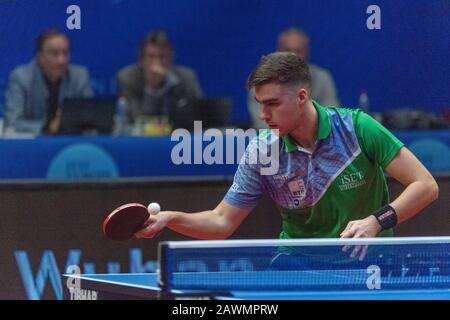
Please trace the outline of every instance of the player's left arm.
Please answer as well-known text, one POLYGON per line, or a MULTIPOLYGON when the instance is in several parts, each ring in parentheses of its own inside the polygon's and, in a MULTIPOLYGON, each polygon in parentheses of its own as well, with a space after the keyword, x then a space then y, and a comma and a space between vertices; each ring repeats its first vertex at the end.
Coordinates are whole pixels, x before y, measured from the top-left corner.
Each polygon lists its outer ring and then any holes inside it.
POLYGON ((385 171, 404 186, 405 190, 394 200, 390 204, 397 214, 397 223, 401 223, 411 218, 437 199, 439 191, 438 185, 432 175, 424 166, 406 147, 402 147, 394 159, 386 166, 385 171))
MULTIPOLYGON (((404 191, 388 205, 395 211, 395 224, 401 223, 411 218, 435 200, 437 199, 439 190, 437 183, 431 174, 423 165, 406 147, 402 147, 392 161, 385 167, 385 171, 405 187, 404 191)), ((384 229, 373 213, 364 219, 354 221, 350 221, 345 229, 341 234, 341 238, 345 238, 374 237, 384 229)), ((343 251, 353 248, 350 255, 352 257, 359 256, 359 260, 363 260, 366 255, 368 246, 344 246, 343 251)), ((386 214, 392 213, 388 208, 386 214)))
MULTIPOLYGON (((439 197, 438 196, 438 186, 435 180, 428 170, 423 165, 406 147, 402 147, 392 161, 385 167, 385 171, 405 187, 404 191, 388 205, 395 211, 395 216, 388 217, 396 220, 391 224, 399 224, 411 218, 439 197)), ((375 237, 379 232, 383 231, 383 227, 380 223, 381 220, 376 218, 373 214, 364 219, 350 221, 341 235, 342 238, 358 237, 375 237)), ((379 214, 383 214, 383 209, 387 217, 391 212, 388 206, 381 208, 379 214)))

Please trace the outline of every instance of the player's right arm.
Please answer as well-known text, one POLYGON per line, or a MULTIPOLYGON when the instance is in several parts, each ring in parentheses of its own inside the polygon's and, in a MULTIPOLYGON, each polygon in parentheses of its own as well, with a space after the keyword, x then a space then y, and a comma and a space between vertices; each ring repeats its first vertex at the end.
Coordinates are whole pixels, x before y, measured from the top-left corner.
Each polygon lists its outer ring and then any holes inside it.
POLYGON ((237 228, 248 215, 253 208, 239 208, 228 203, 223 199, 215 209, 196 213, 189 213, 174 211, 164 211, 160 212, 156 215, 151 215, 147 222, 148 227, 134 234, 138 238, 152 238, 166 227, 178 233, 197 239, 205 239, 212 240, 225 239, 232 235, 237 228))
POLYGON ((211 210, 193 213, 189 213, 173 211, 163 211, 155 215, 150 216, 147 222, 148 227, 136 233, 135 236, 139 238, 152 238, 166 227, 178 233, 194 238, 199 239, 217 240, 229 238, 257 204, 262 195, 263 191, 260 172, 258 164, 254 164, 249 160, 251 157, 250 153, 255 151, 258 145, 258 138, 251 141, 244 154, 239 165, 232 185, 223 199, 215 208, 211 210))

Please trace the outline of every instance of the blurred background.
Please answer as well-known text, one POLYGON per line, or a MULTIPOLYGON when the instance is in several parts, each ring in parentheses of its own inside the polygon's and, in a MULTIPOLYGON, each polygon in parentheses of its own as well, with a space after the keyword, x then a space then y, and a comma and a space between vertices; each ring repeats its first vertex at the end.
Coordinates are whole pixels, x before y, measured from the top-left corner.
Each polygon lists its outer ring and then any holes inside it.
POLYGON ((234 100, 233 121, 237 123, 249 123, 249 117, 246 107, 245 80, 262 55, 275 51, 278 32, 292 26, 300 27, 310 36, 311 62, 324 67, 333 74, 342 106, 357 107, 361 90, 366 90, 370 98, 371 110, 380 112, 396 108, 412 108, 441 114, 450 108, 449 74, 450 70, 449 55, 450 4, 446 0, 422 1, 418 0, 398 1, 331 0, 311 1, 285 0, 281 1, 269 0, 188 0, 184 1, 102 0, 89 1, 41 0, 35 1, 21 0, 15 1, 1 0, 0 4, 1 24, 0 42, 3 46, 0 55, 0 93, 4 93, 9 72, 16 66, 33 58, 35 41, 38 34, 49 27, 56 27, 70 38, 72 49, 72 61, 87 67, 90 71, 94 92, 99 95, 116 94, 115 75, 120 68, 136 61, 138 46, 145 34, 157 28, 166 29, 176 50, 175 62, 195 69, 206 96, 231 96, 234 100), (81 30, 66 29, 66 7, 75 3, 81 8, 81 30), (381 10, 381 30, 369 30, 365 24, 369 16, 366 11, 370 4, 377 4, 381 10))

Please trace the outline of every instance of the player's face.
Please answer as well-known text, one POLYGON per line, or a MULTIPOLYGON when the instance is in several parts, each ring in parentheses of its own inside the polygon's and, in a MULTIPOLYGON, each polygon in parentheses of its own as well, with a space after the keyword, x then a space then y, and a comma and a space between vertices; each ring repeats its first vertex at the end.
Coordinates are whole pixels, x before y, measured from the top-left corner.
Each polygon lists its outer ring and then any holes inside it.
POLYGON ((255 87, 255 97, 261 107, 261 111, 260 115, 261 119, 265 121, 270 129, 278 130, 280 136, 284 136, 295 130, 301 125, 302 113, 302 97, 304 89, 294 85, 284 85, 274 82, 269 82, 255 87))
POLYGON ((70 59, 70 55, 69 42, 67 38, 63 36, 57 36, 48 38, 44 43, 41 49, 38 53, 38 62, 44 73, 50 80, 54 81, 62 78, 67 69, 70 59))

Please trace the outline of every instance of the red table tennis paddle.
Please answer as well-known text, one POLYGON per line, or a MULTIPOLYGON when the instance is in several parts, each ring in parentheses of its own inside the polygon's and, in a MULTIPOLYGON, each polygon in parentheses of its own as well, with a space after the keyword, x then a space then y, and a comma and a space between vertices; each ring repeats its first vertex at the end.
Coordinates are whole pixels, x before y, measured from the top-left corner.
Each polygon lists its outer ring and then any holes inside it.
POLYGON ((113 240, 126 240, 131 239, 136 232, 146 227, 145 223, 149 217, 149 213, 147 209, 144 205, 137 203, 131 203, 120 206, 109 214, 104 221, 102 227, 104 234, 109 238, 113 240))

